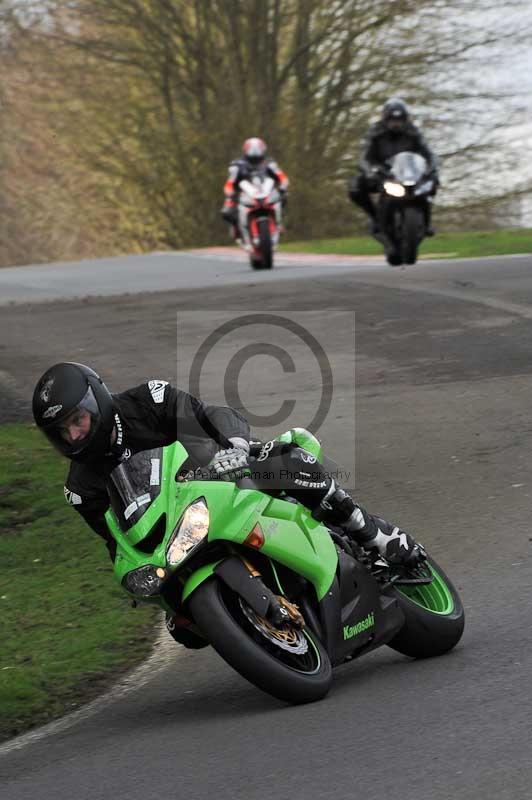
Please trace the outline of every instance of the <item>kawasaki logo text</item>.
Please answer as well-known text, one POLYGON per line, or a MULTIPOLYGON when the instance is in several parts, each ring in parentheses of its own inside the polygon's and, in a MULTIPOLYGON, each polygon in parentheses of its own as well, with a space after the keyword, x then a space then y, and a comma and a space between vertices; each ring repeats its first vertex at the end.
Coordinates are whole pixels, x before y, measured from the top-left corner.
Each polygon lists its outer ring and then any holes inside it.
POLYGON ((374 617, 374 613, 370 612, 366 617, 358 622, 354 625, 350 626, 343 626, 343 636, 344 640, 350 639, 358 635, 369 628, 374 626, 375 622, 374 617))

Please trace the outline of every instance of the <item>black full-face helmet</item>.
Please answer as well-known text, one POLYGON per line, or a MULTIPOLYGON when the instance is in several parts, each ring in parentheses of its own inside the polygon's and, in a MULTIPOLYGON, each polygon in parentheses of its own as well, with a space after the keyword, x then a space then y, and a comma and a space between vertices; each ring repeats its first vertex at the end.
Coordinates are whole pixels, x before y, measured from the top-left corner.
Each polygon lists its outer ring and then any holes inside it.
POLYGON ((112 396, 98 374, 85 365, 69 362, 55 364, 45 372, 37 383, 33 397, 33 416, 37 425, 61 454, 74 461, 87 461, 103 456, 110 450, 111 436, 114 424, 114 412, 112 396), (86 434, 72 443, 65 434, 68 424, 82 417, 85 421, 86 434))
POLYGON ((388 100, 384 105, 382 111, 382 119, 387 129, 392 133, 400 133, 404 131, 409 121, 410 116, 408 108, 405 102, 399 98, 393 97, 388 100))

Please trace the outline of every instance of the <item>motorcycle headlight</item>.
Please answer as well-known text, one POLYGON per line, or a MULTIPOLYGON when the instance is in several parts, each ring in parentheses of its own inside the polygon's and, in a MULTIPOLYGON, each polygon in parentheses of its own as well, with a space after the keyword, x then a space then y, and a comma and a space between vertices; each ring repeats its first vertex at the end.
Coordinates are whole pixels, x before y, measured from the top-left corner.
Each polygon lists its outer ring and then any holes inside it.
POLYGON ((155 567, 150 565, 145 565, 126 574, 122 580, 122 583, 126 590, 133 594, 141 596, 151 596, 159 593, 164 578, 166 574, 164 569, 155 567))
POLYGON ((203 540, 208 533, 209 525, 209 512, 205 500, 202 498, 189 505, 172 535, 166 551, 167 562, 172 565, 175 565, 182 561, 186 554, 203 540))
POLYGON ((406 192, 405 188, 401 184, 389 181, 385 181, 384 184, 384 189, 386 193, 392 196, 397 197, 403 197, 406 192))

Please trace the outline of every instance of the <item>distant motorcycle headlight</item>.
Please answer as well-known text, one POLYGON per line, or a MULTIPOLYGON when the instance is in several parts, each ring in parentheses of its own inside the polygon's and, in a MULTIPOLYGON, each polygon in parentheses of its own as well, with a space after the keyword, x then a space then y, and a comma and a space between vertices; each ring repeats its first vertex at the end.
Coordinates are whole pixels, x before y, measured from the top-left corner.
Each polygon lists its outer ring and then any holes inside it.
POLYGON ((164 577, 164 570, 150 565, 145 565, 126 574, 122 580, 122 584, 126 590, 133 594, 141 596, 151 596, 159 593, 163 580, 158 574, 159 571, 164 577))
POLYGON ((166 557, 169 564, 174 565, 178 564, 192 548, 196 546, 207 536, 209 527, 209 513, 206 501, 202 498, 188 506, 182 517, 171 538, 166 551, 166 557))
POLYGON ((384 184, 384 188, 385 192, 391 196, 398 197, 403 197, 406 192, 405 188, 401 184, 389 181, 385 181, 384 184))

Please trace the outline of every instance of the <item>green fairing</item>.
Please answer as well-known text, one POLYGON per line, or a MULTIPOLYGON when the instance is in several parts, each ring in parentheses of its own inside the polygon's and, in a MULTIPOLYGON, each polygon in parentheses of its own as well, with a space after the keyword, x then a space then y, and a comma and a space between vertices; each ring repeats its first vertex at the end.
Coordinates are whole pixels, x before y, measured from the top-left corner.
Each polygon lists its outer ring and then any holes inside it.
MULTIPOLYGON (((163 449, 160 491, 147 507, 140 519, 125 532, 121 530, 116 516, 112 508, 106 512, 107 524, 118 545, 114 571, 118 581, 122 582, 127 573, 146 565, 164 568, 167 572, 178 570, 186 559, 174 567, 166 564, 166 550, 173 532, 188 506, 203 497, 209 510, 208 542, 221 540, 241 546, 256 524, 260 524, 265 540, 260 552, 308 579, 315 587, 317 597, 320 601, 331 586, 337 566, 337 553, 327 529, 313 519, 308 511, 300 505, 274 498, 254 489, 240 489, 232 482, 195 480, 176 483, 175 475, 188 457, 186 451, 179 442, 163 449), (145 553, 136 547, 153 529, 163 514, 167 515, 164 538, 152 553, 145 553)), ((278 438, 303 446, 317 458, 321 456, 321 448, 317 439, 310 433, 301 429, 295 429, 278 438)), ((187 577, 185 587, 187 597, 212 574, 215 564, 208 563, 187 577)), ((163 603, 159 594, 148 597, 133 595, 144 601, 163 603)))
POLYGON ((132 570, 148 564, 161 567, 166 567, 166 559, 165 555, 166 543, 177 522, 180 512, 176 503, 176 492, 178 485, 173 478, 187 457, 186 450, 177 443, 164 449, 163 466, 161 478, 160 494, 150 505, 139 521, 126 532, 122 532, 114 512, 110 508, 105 515, 107 524, 111 533, 117 542, 117 552, 114 569, 115 577, 121 582, 126 573, 132 570), (152 529, 164 512, 166 516, 166 533, 164 539, 152 554, 147 554, 134 548, 152 529))
MULTIPOLYGON (((201 480, 187 470, 188 454, 180 443, 163 448, 154 448, 134 455, 114 469, 108 485, 111 508, 106 514, 107 525, 117 544, 114 572, 125 591, 136 600, 158 604, 166 612, 171 635, 187 647, 200 648, 210 644, 230 665, 262 689, 287 702, 304 703, 324 697, 330 685, 332 666, 386 644, 409 657, 426 657, 446 652, 456 644, 463 630, 463 613, 459 599, 441 570, 429 562, 432 582, 392 583, 391 578, 373 575, 364 560, 339 554, 328 528, 313 519, 308 509, 298 503, 260 492, 250 477, 236 483, 222 480, 201 480), (304 619, 294 618, 297 608, 304 619)), ((277 438, 282 442, 300 447, 326 466, 318 439, 303 429, 294 429, 277 438)))
POLYGON ((182 602, 184 603, 188 598, 198 587, 202 583, 213 574, 216 567, 219 562, 214 562, 216 563, 207 564, 195 571, 185 583, 183 590, 182 602))

